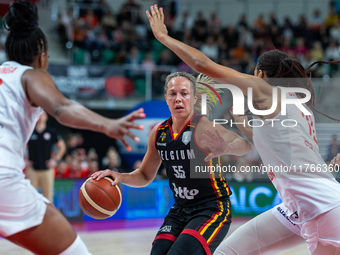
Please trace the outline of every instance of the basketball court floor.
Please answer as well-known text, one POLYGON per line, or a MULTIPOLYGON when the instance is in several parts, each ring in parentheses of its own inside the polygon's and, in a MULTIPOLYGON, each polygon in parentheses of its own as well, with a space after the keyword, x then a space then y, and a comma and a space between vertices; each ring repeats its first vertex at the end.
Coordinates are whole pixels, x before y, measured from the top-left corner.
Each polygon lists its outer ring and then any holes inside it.
MULTIPOLYGON (((86 244, 90 252, 94 255, 149 255, 151 248, 151 244, 159 227, 163 221, 162 219, 153 219, 151 220, 119 221, 97 221, 82 223, 71 223, 74 227, 86 244)), ((11 243, 4 239, 0 238, 0 255, 30 255, 33 254, 11 243)), ((309 255, 306 245, 302 245, 280 255, 309 255)), ((234 218, 229 233, 230 234, 237 228, 243 224, 249 219, 234 218)))

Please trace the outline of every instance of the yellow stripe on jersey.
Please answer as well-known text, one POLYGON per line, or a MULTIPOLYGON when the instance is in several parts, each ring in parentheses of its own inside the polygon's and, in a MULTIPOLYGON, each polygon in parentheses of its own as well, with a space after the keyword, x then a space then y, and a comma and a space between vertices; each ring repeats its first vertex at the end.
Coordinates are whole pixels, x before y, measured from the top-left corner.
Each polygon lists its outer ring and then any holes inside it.
MULTIPOLYGON (((207 241, 208 245, 210 242, 215 237, 216 233, 217 232, 218 232, 224 223, 225 222, 227 221, 227 217, 230 215, 230 211, 231 210, 227 209, 227 212, 225 217, 223 221, 222 222, 221 221, 219 225, 212 234, 207 241)), ((223 208, 223 203, 220 201, 219 201, 221 208, 223 208)), ((220 215, 222 214, 223 210, 224 209, 222 209, 220 215)))
POLYGON ((209 222, 200 233, 200 235, 203 235, 205 232, 211 225, 212 224, 217 220, 217 218, 221 216, 223 212, 224 208, 223 207, 223 203, 220 201, 219 200, 220 205, 220 209, 218 213, 217 212, 213 219, 212 218, 209 222))
MULTIPOLYGON (((215 191, 218 195, 218 197, 222 197, 221 191, 220 190, 217 184, 217 182, 215 178, 215 174, 212 170, 212 181, 215 188, 215 191)), ((210 162, 210 166, 213 166, 213 162, 211 158, 210 162)))
POLYGON ((163 130, 167 127, 169 126, 167 125, 166 125, 163 127, 158 128, 158 130, 163 130))
POLYGON ((173 133, 174 139, 176 139, 178 135, 178 133, 173 133))

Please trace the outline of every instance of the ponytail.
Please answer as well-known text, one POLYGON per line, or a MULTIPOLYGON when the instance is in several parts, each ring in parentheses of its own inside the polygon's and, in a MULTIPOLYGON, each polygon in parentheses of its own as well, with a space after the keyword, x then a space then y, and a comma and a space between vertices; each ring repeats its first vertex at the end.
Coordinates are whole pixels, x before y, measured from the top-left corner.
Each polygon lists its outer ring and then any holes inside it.
POLYGON ((223 93, 224 92, 220 89, 216 89, 215 86, 216 83, 210 78, 200 73, 196 79, 196 93, 198 96, 198 98, 195 105, 194 104, 194 109, 200 112, 201 111, 202 103, 202 95, 206 93, 208 94, 207 99, 206 97, 207 109, 207 116, 209 116, 209 114, 214 106, 214 104, 215 106, 219 100, 220 102, 219 94, 223 93))

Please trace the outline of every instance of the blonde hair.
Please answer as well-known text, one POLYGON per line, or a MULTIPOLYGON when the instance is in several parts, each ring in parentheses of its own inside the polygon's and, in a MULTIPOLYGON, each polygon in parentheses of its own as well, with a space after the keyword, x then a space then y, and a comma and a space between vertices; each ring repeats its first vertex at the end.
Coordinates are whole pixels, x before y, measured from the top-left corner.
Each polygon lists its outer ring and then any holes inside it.
POLYGON ((193 94, 198 96, 197 100, 193 108, 199 112, 201 112, 202 102, 202 96, 203 94, 207 94, 211 95, 206 98, 207 108, 207 117, 215 104, 216 105, 219 100, 218 96, 210 88, 214 89, 218 94, 220 94, 224 92, 220 89, 216 89, 215 87, 216 83, 210 78, 202 74, 199 74, 196 79, 193 75, 185 72, 176 72, 171 74, 170 74, 166 77, 164 89, 166 93, 168 85, 168 84, 171 79, 175 77, 182 77, 187 78, 192 86, 194 92, 195 93, 193 94))

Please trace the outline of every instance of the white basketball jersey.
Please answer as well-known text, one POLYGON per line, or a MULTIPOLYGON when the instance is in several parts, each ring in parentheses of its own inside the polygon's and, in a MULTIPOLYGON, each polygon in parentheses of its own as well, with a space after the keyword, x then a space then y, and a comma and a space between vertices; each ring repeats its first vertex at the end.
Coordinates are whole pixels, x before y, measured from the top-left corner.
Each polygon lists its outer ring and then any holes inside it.
MULTIPOLYGON (((273 184, 278 191, 282 199, 283 203, 288 209, 290 219, 295 223, 301 224, 335 207, 340 204, 340 185, 328 170, 326 164, 319 153, 319 148, 317 143, 315 127, 315 121, 313 115, 305 115, 296 105, 288 104, 286 115, 279 114, 271 120, 264 120, 265 124, 261 127, 253 127, 253 138, 255 146, 259 153, 262 159, 264 168, 267 167, 267 173, 273 184), (296 125, 295 127, 286 127, 296 125)), ((298 97, 293 93, 288 93, 286 98, 295 99, 298 97)), ((311 110, 305 105, 304 105, 311 114, 313 114, 311 110)))
POLYGON ((27 98, 21 82, 22 74, 28 69, 32 69, 32 67, 21 65, 15 62, 5 62, 0 67, 0 175, 4 174, 13 173, 13 171, 17 171, 21 172, 25 167, 24 156, 26 145, 35 127, 35 125, 42 111, 41 108, 32 107, 27 98))

